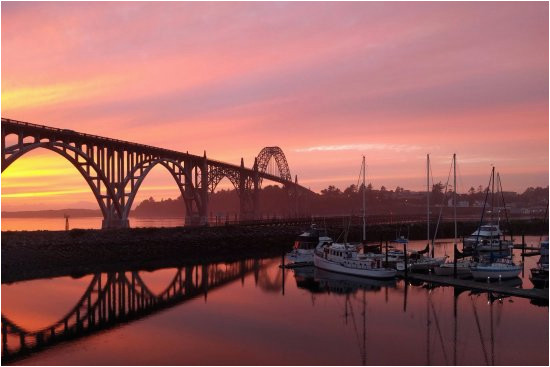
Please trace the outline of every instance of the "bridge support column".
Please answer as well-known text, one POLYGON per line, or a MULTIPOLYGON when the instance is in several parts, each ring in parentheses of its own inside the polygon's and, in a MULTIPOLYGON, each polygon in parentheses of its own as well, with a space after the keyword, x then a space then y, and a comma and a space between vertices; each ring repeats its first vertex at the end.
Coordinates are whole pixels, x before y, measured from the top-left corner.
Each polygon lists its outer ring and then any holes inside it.
POLYGON ((201 170, 200 199, 201 203, 200 214, 200 224, 204 225, 208 225, 208 189, 209 191, 208 182, 208 164, 206 154, 204 151, 204 155, 201 170))
POLYGON ((102 229, 110 229, 125 228, 129 228, 129 220, 127 219, 111 218, 104 218, 102 221, 102 229))
POLYGON ((239 204, 240 202, 239 209, 239 221, 247 220, 246 205, 246 174, 244 170, 244 160, 245 159, 241 158, 241 162, 239 174, 239 204))
POLYGON ((259 176, 257 158, 255 158, 254 166, 253 168, 254 172, 253 183, 253 219, 259 219, 259 176))
POLYGON ((193 171, 192 173, 193 162, 190 160, 186 160, 184 163, 185 178, 185 182, 184 199, 186 206, 185 225, 195 225, 199 224, 200 220, 200 214, 193 210, 193 197, 194 193, 192 191, 194 190, 193 185, 193 171))

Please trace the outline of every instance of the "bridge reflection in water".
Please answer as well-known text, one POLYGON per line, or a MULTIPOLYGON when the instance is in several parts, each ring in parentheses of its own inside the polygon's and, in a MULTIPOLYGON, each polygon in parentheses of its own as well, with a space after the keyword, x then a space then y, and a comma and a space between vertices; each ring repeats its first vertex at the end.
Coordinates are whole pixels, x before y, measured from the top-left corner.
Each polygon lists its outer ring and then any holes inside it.
MULTIPOLYGON (((123 271, 90 275, 78 282, 78 288, 66 287, 76 282, 68 277, 56 279, 51 296, 77 303, 66 315, 50 325, 42 320, 50 319, 59 306, 19 311, 25 304, 19 300, 4 304, 2 319, 2 363, 61 364, 140 364, 147 360, 152 364, 203 364, 218 365, 230 361, 259 365, 282 364, 332 365, 343 364, 404 365, 417 364, 465 365, 474 364, 547 364, 547 329, 539 327, 548 321, 547 307, 534 307, 525 299, 508 298, 446 287, 434 287, 422 282, 384 281, 358 278, 307 267, 282 270, 279 266, 280 258, 162 269, 153 273, 123 271), (37 353, 27 360, 22 358, 47 349, 52 353, 37 353), (298 340, 301 348, 288 348, 298 340), (282 349, 286 353, 271 353, 282 349), (91 340, 81 340, 92 335, 91 340)), ((38 291, 45 283, 30 281, 17 291, 17 285, 2 294, 13 299, 22 294, 36 306, 44 292, 38 291)))
MULTIPOLYGON (((75 339, 140 319, 201 296, 207 297, 207 292, 239 279, 243 281, 246 275, 253 272, 256 285, 260 278, 265 279, 259 282, 261 287, 267 286, 269 291, 282 289, 282 284, 275 285, 265 273, 264 260, 250 259, 237 262, 224 264, 196 265, 178 268, 172 280, 161 293, 155 294, 142 279, 137 271, 104 273, 95 274, 86 290, 75 306, 63 318, 51 325, 34 331, 27 330, 3 314, 1 318, 2 342, 2 363, 6 363, 55 345, 60 342, 75 339)), ((280 274, 275 279, 281 279, 280 274)))

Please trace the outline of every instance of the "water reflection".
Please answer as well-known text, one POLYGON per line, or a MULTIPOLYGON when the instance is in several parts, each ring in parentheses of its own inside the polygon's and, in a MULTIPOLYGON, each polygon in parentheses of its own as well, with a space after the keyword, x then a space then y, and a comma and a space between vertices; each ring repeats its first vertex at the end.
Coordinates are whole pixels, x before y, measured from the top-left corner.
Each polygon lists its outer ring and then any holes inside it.
MULTIPOLYGON (((434 365, 434 357, 440 354, 443 360, 436 358, 435 364, 455 365, 468 363, 468 357, 462 354, 468 343, 477 344, 485 365, 506 364, 514 364, 502 360, 497 362, 496 350, 498 329, 502 321, 505 301, 514 302, 513 297, 479 291, 472 291, 462 288, 453 288, 421 282, 414 284, 410 281, 380 280, 361 278, 327 271, 312 267, 294 268, 296 284, 298 288, 305 289, 315 296, 324 293, 344 298, 343 309, 343 323, 352 328, 356 337, 358 351, 363 365, 367 365, 367 326, 369 317, 377 318, 379 315, 367 313, 367 294, 384 290, 386 305, 388 301, 388 290, 403 294, 403 314, 407 314, 407 303, 409 296, 409 288, 414 286, 416 292, 425 290, 425 331, 417 329, 416 338, 425 333, 425 361, 411 360, 411 364, 421 363, 427 365, 434 365), (434 291, 449 288, 453 290, 452 299, 452 336, 445 332, 444 324, 448 317, 436 307, 440 297, 434 303, 434 291), (468 303, 472 308, 465 318, 475 320, 475 337, 472 341, 472 335, 459 334, 459 299, 462 295, 462 308, 468 303), (488 320, 481 320, 485 316, 478 310, 481 306, 489 309, 488 320), (459 360, 460 353, 466 360, 459 360)), ((501 282, 511 287, 522 285, 522 280, 518 278, 501 282)), ((535 342, 541 347, 540 356, 547 354, 547 344, 535 342)), ((512 330, 505 331, 513 334, 512 330)))
POLYGON ((485 364, 548 364, 548 309, 531 305, 526 299, 476 293, 466 290, 400 281, 377 281, 328 272, 311 267, 280 269, 280 258, 263 260, 253 259, 236 262, 163 269, 156 271, 117 272, 88 275, 80 279, 58 278, 48 281, 63 287, 48 287, 48 295, 53 299, 62 294, 63 302, 50 315, 64 315, 48 324, 27 322, 44 311, 40 308, 18 311, 20 298, 13 297, 18 289, 26 294, 27 302, 44 295, 36 290, 44 285, 44 279, 2 285, 2 362, 24 364, 175 364, 198 365, 242 364, 259 365, 336 365, 485 364), (75 301, 67 307, 68 293, 75 301))
MULTIPOLYGON (((246 274, 253 271, 257 274, 260 269, 260 260, 254 259, 226 264, 202 265, 178 268, 165 288, 159 292, 154 292, 143 279, 139 272, 114 272, 93 275, 89 284, 76 304, 65 316, 49 325, 35 329, 26 329, 2 312, 2 362, 7 362, 58 343, 63 340, 74 339, 124 323, 136 320, 202 295, 206 300, 208 292, 238 279, 243 279, 246 274)), ((174 273, 173 269, 159 271, 161 280, 166 273, 174 273)), ((153 284, 157 284, 156 279, 146 275, 153 284)))

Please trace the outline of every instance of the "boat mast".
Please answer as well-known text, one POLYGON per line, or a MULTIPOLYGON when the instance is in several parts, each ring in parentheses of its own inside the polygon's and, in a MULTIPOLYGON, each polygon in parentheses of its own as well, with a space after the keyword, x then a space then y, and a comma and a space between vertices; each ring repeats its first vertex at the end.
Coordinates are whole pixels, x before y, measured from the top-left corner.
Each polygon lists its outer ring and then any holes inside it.
MULTIPOLYGON (((494 178, 495 168, 493 165, 492 172, 492 176, 491 174, 492 180, 491 200, 491 222, 493 225, 494 219, 494 189, 495 185, 494 178)), ((491 234, 492 236, 492 233, 491 234)))
POLYGON ((366 173, 365 156, 363 156, 362 164, 363 176, 363 185, 362 189, 363 193, 362 195, 363 215, 363 227, 362 238, 364 244, 366 240, 366 192, 365 179, 366 173))
MULTIPOLYGON (((454 173, 453 194, 453 201, 454 221, 454 248, 456 249, 457 247, 457 225, 456 204, 456 154, 457 153, 453 154, 453 165, 454 173)), ((454 256, 456 256, 456 250, 455 252, 454 256)))
MULTIPOLYGON (((430 161, 429 154, 427 154, 427 205, 427 241, 429 246, 430 240, 430 190, 429 175, 430 161)), ((434 256, 433 251, 433 244, 432 247, 432 257, 434 256)))
MULTIPOLYGON (((495 175, 495 168, 493 165, 492 170, 491 178, 492 180, 492 194, 491 198, 492 200, 491 207, 492 205, 491 212, 491 224, 494 224, 493 220, 494 208, 494 189, 495 181, 494 183, 495 175)), ((493 238, 493 228, 495 227, 491 227, 491 231, 490 254, 490 261, 492 264, 493 260, 493 248, 492 244, 493 238)))

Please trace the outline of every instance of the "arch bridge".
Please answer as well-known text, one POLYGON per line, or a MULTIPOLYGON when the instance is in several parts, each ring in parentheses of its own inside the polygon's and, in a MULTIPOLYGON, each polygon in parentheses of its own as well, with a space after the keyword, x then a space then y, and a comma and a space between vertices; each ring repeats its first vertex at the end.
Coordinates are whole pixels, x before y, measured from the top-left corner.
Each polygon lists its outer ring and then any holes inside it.
POLYGON ((239 206, 240 220, 253 220, 259 218, 259 193, 263 180, 268 180, 282 185, 286 191, 291 203, 294 202, 294 212, 298 213, 298 201, 312 191, 298 184, 296 175, 293 182, 285 155, 279 147, 265 147, 255 159, 252 169, 245 167, 242 157, 239 166, 207 158, 206 153, 202 156, 141 144, 40 125, 10 119, 2 118, 1 123, 1 164, 2 172, 23 155, 37 148, 45 148, 57 153, 73 164, 87 182, 97 201, 103 216, 102 228, 124 228, 129 226, 129 216, 132 205, 140 186, 147 175, 157 164, 165 167, 173 177, 180 191, 185 204, 186 224, 208 224, 208 204, 209 196, 223 178, 228 178, 235 188, 239 196, 239 206), (275 161, 279 175, 267 170, 271 158, 275 161))

